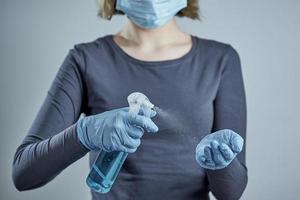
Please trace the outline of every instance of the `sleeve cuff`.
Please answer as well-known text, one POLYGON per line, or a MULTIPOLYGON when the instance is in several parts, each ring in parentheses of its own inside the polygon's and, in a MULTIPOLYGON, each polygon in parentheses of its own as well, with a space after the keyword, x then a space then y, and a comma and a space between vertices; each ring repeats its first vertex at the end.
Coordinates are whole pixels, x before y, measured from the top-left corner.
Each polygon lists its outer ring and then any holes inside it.
POLYGON ((91 150, 89 149, 82 144, 78 136, 77 129, 77 123, 76 123, 71 126, 72 132, 72 138, 74 139, 75 143, 75 144, 78 148, 78 149, 81 153, 85 153, 85 154, 89 152, 91 150))
POLYGON ((213 177, 219 179, 225 179, 229 178, 231 179, 236 177, 240 177, 244 175, 244 171, 247 170, 246 167, 243 166, 237 158, 238 157, 235 157, 230 164, 226 167, 222 169, 216 170, 205 169, 206 172, 208 176, 213 177))

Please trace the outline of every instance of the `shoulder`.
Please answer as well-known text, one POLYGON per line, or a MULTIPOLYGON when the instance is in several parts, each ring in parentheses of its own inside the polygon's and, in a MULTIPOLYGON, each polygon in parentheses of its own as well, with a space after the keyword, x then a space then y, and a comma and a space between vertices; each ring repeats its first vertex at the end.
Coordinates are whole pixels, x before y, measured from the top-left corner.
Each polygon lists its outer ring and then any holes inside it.
POLYGON ((218 72, 224 72, 224 70, 229 69, 239 71, 241 68, 241 62, 239 54, 235 48, 230 44, 225 42, 217 41, 217 40, 198 37, 196 35, 196 38, 198 42, 198 55, 200 60, 212 69, 216 70, 218 72), (216 67, 211 67, 214 66, 216 67))
POLYGON ((109 47, 108 39, 109 35, 104 35, 88 41, 79 42, 74 44, 73 45, 69 50, 69 55, 70 55, 77 60, 76 61, 83 65, 86 63, 86 60, 92 57, 102 57, 106 54, 109 47))
POLYGON ((196 39, 198 43, 198 48, 200 48, 202 52, 210 56, 215 56, 220 58, 229 57, 239 57, 239 55, 236 49, 230 44, 226 42, 222 42, 214 39, 210 39, 196 36, 194 36, 196 39))
POLYGON ((107 46, 108 38, 111 36, 109 35, 104 35, 91 40, 82 42, 76 43, 73 45, 73 49, 78 52, 85 53, 90 53, 96 50, 97 48, 97 50, 105 48, 107 46))

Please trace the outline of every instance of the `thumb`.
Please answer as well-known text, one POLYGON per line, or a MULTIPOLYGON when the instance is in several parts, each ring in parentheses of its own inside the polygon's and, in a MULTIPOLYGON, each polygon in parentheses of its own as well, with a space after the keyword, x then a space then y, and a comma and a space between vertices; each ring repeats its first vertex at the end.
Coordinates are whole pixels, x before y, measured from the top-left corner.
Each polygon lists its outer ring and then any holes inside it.
POLYGON ((242 150, 244 141, 242 137, 239 134, 235 133, 234 133, 231 138, 230 143, 230 145, 234 153, 240 153, 242 150))

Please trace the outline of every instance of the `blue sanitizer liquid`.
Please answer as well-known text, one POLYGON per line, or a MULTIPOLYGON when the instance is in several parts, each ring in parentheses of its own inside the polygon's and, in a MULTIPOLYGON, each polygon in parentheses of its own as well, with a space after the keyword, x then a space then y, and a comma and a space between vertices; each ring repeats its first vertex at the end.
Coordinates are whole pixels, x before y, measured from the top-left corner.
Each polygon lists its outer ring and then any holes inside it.
POLYGON ((109 192, 124 162, 128 155, 128 153, 124 152, 115 151, 111 152, 107 152, 103 150, 101 150, 97 158, 92 166, 91 170, 86 180, 87 185, 93 190, 100 193, 105 193, 109 192))

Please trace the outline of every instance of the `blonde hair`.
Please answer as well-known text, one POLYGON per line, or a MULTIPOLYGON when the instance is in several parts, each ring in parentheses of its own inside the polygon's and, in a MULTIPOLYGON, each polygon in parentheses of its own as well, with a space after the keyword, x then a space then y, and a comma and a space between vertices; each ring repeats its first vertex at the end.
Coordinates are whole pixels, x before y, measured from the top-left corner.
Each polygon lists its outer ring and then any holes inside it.
MULTIPOLYGON (((98 0, 99 4, 99 6, 97 16, 108 20, 111 20, 112 16, 117 15, 123 15, 125 14, 121 11, 115 9, 115 4, 116 0, 98 0)), ((201 20, 199 14, 199 10, 198 1, 200 0, 187 0, 188 4, 188 6, 177 13, 176 16, 182 17, 186 17, 190 18, 194 20, 201 20)))

